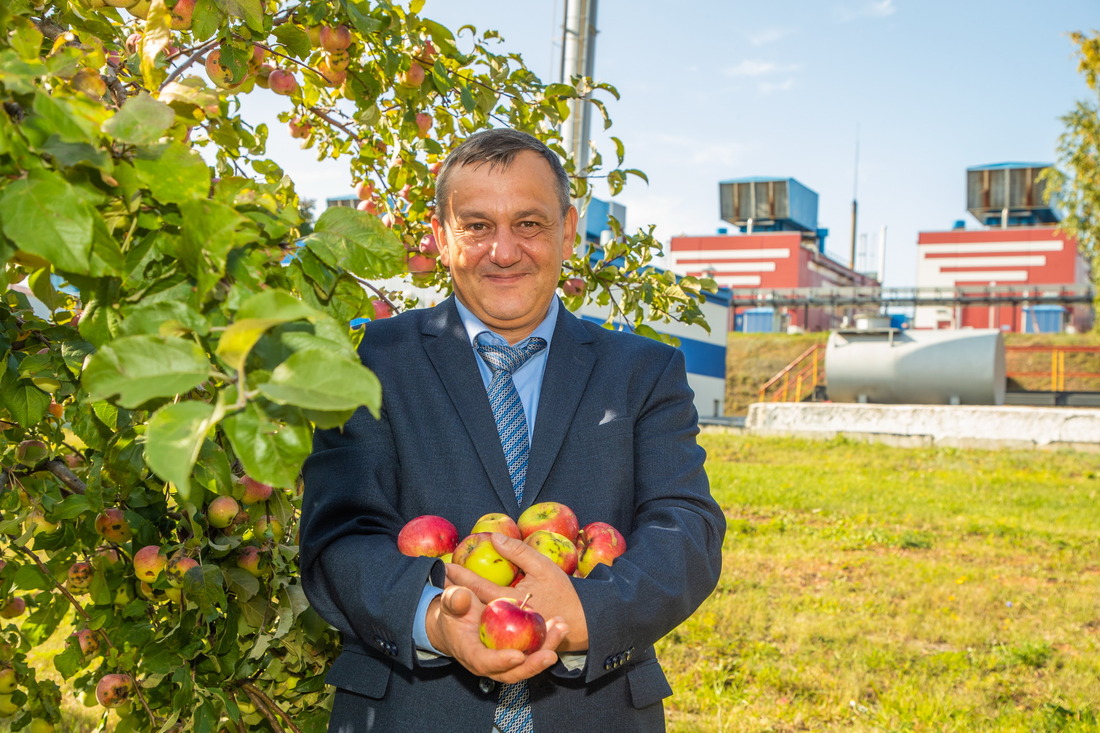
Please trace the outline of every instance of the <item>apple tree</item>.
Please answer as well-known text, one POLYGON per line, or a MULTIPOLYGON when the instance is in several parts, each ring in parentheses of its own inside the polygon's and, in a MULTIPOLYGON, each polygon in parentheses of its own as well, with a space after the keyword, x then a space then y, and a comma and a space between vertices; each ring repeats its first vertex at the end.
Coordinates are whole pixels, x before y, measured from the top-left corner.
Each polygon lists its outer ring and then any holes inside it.
MULTIPOLYGON (((0 546, 0 716, 12 730, 70 730, 83 710, 115 731, 323 731, 328 713, 323 676, 338 646, 334 633, 308 605, 296 576, 300 473, 314 426, 340 426, 357 408, 379 409, 380 384, 356 359, 354 321, 388 315, 413 303, 380 283, 402 276, 420 285, 447 284, 429 231, 435 171, 449 149, 474 130, 501 124, 532 132, 564 155, 558 129, 575 99, 586 99, 602 112, 614 88, 579 77, 568 84, 545 84, 490 33, 464 27, 457 33, 420 15, 423 1, 343 0, 9 0, 0 5, 0 546), (307 225, 295 186, 267 148, 270 124, 280 124, 331 166, 347 166, 357 184, 358 208, 329 208, 307 225), (247 99, 278 103, 278 121, 246 116, 247 99)), ((703 325, 699 304, 705 281, 672 278, 649 267, 659 248, 650 231, 617 231, 604 251, 568 262, 562 288, 570 308, 592 299, 611 307, 615 319, 654 335, 650 322, 671 318, 703 325)), ((596 154, 585 171, 567 161, 577 198, 589 196, 593 177, 603 177, 614 194, 637 172, 624 167, 623 146, 614 138, 613 167, 596 154)))
MULTIPOLYGON (((1078 101, 1074 109, 1061 118, 1067 129, 1059 138, 1058 156, 1065 171, 1052 167, 1043 172, 1047 197, 1058 204, 1064 217, 1060 229, 1075 237, 1091 268, 1093 285, 1098 294, 1093 306, 1100 309, 1100 221, 1096 213, 1100 208, 1100 107, 1097 103, 1100 92, 1100 31, 1089 35, 1075 31, 1069 35, 1077 48, 1080 70, 1094 98, 1089 101, 1078 101)), ((1096 320, 1093 329, 1100 329, 1100 320, 1096 320)))

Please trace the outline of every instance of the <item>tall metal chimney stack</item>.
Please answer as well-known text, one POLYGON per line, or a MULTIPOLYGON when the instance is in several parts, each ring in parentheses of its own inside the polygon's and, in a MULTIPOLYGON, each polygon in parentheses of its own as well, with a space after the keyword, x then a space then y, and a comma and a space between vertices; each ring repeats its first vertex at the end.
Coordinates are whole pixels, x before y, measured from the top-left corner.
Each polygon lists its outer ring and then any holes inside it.
MULTIPOLYGON (((595 46, 597 33, 596 22, 599 0, 566 0, 563 29, 561 69, 561 83, 569 84, 572 76, 594 77, 595 46)), ((562 128, 563 145, 574 161, 578 173, 588 165, 591 122, 591 105, 584 99, 573 100, 570 115, 565 121, 562 128)), ((587 238, 583 214, 577 228, 583 241, 587 238)))

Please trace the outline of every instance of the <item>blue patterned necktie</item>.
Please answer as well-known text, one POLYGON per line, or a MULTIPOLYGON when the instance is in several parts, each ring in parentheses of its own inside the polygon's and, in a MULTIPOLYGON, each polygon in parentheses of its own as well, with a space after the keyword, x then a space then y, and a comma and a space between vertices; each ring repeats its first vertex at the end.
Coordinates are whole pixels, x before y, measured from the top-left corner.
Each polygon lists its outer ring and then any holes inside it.
MULTIPOLYGON (((528 424, 519 396, 512 379, 512 374, 528 360, 546 346, 546 340, 535 337, 531 338, 521 347, 484 343, 479 335, 477 350, 493 373, 487 392, 506 460, 517 503, 522 501, 529 454, 528 424)), ((493 723, 501 733, 533 733, 533 725, 528 684, 524 682, 502 685, 493 723)))

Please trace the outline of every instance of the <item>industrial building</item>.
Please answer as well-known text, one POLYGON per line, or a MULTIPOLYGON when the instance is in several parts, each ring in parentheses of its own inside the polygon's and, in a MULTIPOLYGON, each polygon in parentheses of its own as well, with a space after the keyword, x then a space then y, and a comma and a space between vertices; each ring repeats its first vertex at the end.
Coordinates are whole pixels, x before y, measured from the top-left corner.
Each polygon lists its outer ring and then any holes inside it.
POLYGON ((752 293, 754 297, 762 291, 789 291, 800 289, 873 288, 881 285, 878 281, 831 258, 824 251, 828 230, 817 227, 818 194, 794 179, 753 177, 724 181, 719 184, 721 218, 739 228, 740 234, 720 233, 713 235, 672 237, 669 249, 673 269, 684 274, 711 277, 721 286, 731 289, 731 330, 760 332, 795 329, 818 331, 835 327, 855 314, 855 308, 805 304, 772 306, 755 304, 739 305, 740 296, 752 293))
POLYGON ((921 290, 986 288, 993 296, 988 305, 945 304, 917 306, 913 325, 917 328, 991 328, 1012 332, 1049 332, 1084 331, 1092 326, 1093 315, 1088 295, 1091 281, 1088 266, 1074 239, 1057 230, 1058 212, 1044 201, 1041 171, 1050 165, 1039 163, 1004 163, 967 168, 967 209, 984 228, 968 230, 961 220, 949 231, 921 231, 918 236, 917 288, 921 290))

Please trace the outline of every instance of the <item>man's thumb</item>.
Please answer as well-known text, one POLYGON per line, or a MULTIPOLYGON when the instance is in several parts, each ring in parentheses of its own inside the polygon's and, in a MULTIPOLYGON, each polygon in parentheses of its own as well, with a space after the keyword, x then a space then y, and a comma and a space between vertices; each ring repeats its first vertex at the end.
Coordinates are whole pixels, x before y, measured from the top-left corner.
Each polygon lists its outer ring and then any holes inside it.
POLYGON ((467 588, 460 586, 451 586, 443 592, 441 600, 443 610, 451 615, 460 616, 465 615, 470 609, 472 601, 472 594, 467 588))

